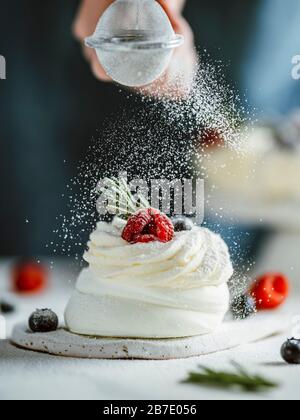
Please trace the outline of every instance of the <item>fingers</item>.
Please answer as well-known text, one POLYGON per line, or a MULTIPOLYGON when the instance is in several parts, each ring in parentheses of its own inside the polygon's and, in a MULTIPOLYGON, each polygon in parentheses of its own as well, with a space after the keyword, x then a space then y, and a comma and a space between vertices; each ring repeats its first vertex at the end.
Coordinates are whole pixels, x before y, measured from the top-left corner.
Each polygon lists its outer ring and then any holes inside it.
POLYGON ((107 8, 114 0, 82 0, 76 17, 73 26, 73 33, 76 38, 81 41, 88 36, 92 35, 95 29, 100 17, 107 8))
POLYGON ((86 59, 90 65, 93 74, 98 80, 102 81, 107 82, 112 80, 107 74, 106 72, 100 63, 95 50, 92 49, 83 45, 82 50, 83 50, 83 54, 86 59))
POLYGON ((96 53, 93 49, 92 52, 92 54, 89 62, 90 62, 92 72, 96 78, 104 82, 108 82, 113 80, 108 76, 106 72, 100 63, 96 53))
MULTIPOLYGON (((89 48, 84 45, 85 38, 93 34, 100 17, 113 0, 82 0, 81 4, 73 25, 73 32, 75 37, 82 45, 83 53, 88 62, 95 77, 102 81, 111 81, 112 79, 108 76, 100 63, 95 50, 89 48)), ((168 72, 161 79, 158 83, 158 85, 165 83, 179 66, 183 67, 181 71, 190 73, 195 64, 195 60, 194 40, 193 33, 188 23, 180 13, 185 0, 157 0, 167 14, 175 31, 180 34, 184 35, 185 39, 184 45, 176 50, 168 72)))
POLYGON ((181 16, 178 16, 176 19, 176 23, 177 31, 178 33, 184 35, 185 44, 192 45, 194 45, 194 34, 192 29, 188 22, 187 23, 186 19, 181 16))
POLYGON ((81 43, 84 57, 86 58, 90 65, 93 73, 96 78, 102 81, 111 81, 111 79, 106 73, 104 69, 101 65, 98 59, 96 52, 92 49, 85 46, 84 43, 85 38, 92 35, 94 32, 97 24, 100 17, 106 9, 112 2, 112 0, 83 0, 81 4, 74 22, 72 30, 74 35, 77 40, 81 43))
POLYGON ((193 83, 198 59, 194 43, 194 36, 191 28, 187 21, 182 16, 174 14, 173 17, 174 28, 176 32, 181 34, 184 36, 185 40, 184 44, 175 50, 169 66, 166 72, 156 81, 150 85, 139 90, 144 94, 155 97, 161 97, 173 99, 180 99, 186 97, 189 93, 193 83))
POLYGON ((171 8, 169 3, 168 3, 164 0, 157 0, 160 5, 164 10, 168 17, 175 31, 176 31, 177 22, 175 14, 175 11, 172 9, 171 8))

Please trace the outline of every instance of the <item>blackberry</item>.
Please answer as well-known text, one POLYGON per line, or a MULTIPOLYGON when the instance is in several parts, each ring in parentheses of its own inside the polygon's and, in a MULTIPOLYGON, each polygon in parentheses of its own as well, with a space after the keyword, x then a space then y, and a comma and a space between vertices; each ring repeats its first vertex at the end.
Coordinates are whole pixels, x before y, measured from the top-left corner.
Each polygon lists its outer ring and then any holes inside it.
POLYGON ((281 350, 281 355, 282 357, 287 363, 292 364, 300 364, 300 340, 298 339, 293 338, 288 340, 282 345, 281 350))
POLYGON ((176 217, 172 219, 172 220, 175 232, 189 231, 193 229, 194 225, 192 221, 188 218, 184 217, 176 217))
POLYGON ((0 303, 0 313, 5 314, 9 314, 15 311, 15 307, 12 304, 2 301, 0 303))
POLYGON ((245 319, 257 312, 256 311, 256 305, 255 301, 251 296, 247 294, 243 294, 234 298, 231 304, 231 308, 230 309, 234 319, 245 319))

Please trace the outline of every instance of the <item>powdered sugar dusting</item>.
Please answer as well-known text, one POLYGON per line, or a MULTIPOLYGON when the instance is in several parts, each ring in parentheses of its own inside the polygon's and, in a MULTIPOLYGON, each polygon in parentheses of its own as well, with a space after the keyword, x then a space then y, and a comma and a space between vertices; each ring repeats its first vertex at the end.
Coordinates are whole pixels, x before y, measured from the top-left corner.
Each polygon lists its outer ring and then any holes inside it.
MULTIPOLYGON (((148 181, 152 179, 181 179, 193 177, 207 179, 203 158, 212 152, 211 144, 207 144, 204 137, 212 132, 216 134, 216 144, 221 139, 220 147, 229 147, 240 153, 243 147, 244 130, 254 118, 247 106, 247 101, 239 97, 233 88, 228 86, 224 79, 221 63, 204 63, 201 59, 191 87, 185 95, 178 97, 179 76, 174 85, 174 95, 161 89, 150 97, 145 95, 139 96, 128 94, 129 107, 112 118, 100 132, 97 138, 93 139, 85 157, 78 167, 78 175, 69 183, 69 213, 60 216, 62 228, 56 231, 57 238, 51 245, 56 253, 71 256, 75 254, 76 260, 81 261, 83 250, 89 235, 94 229, 99 217, 95 206, 97 197, 96 186, 99 180, 104 177, 118 176, 121 171, 126 171, 129 178, 137 176, 148 181)), ((206 211, 215 215, 213 223, 208 224, 205 220, 204 225, 222 234, 225 240, 234 235, 234 228, 227 225, 224 232, 222 209, 212 208, 211 199, 217 186, 211 186, 206 192, 206 211)), ((244 261, 244 252, 240 243, 247 238, 248 232, 243 234, 237 233, 231 251, 239 262, 244 261)), ((246 263, 247 270, 250 262, 246 263)), ((232 225, 236 224, 234 219, 232 225)))

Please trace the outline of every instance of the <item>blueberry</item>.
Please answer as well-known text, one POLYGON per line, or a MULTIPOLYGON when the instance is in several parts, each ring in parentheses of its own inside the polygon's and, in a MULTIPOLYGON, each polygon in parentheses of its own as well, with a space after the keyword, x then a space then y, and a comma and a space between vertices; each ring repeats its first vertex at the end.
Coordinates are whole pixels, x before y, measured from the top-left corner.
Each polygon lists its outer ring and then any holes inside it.
POLYGON ((15 310, 14 306, 6 302, 2 301, 0 303, 0 313, 5 314, 9 314, 15 311, 15 310))
POLYGON ((282 357, 287 363, 292 364, 300 364, 300 340, 298 339, 293 338, 288 340, 283 344, 283 345, 281 349, 281 355, 282 357))
POLYGON ((251 296, 247 294, 243 294, 234 298, 231 304, 231 312, 235 320, 236 319, 245 319, 252 315, 256 312, 256 305, 255 301, 251 296))
POLYGON ((175 232, 188 231, 192 230, 194 226, 193 222, 188 218, 184 217, 176 217, 172 219, 172 220, 175 232))
POLYGON ((44 333, 49 332, 56 331, 58 327, 59 321, 57 316, 52 310, 48 309, 40 309, 42 310, 37 310, 30 316, 29 321, 29 326, 32 332, 37 332, 44 333))

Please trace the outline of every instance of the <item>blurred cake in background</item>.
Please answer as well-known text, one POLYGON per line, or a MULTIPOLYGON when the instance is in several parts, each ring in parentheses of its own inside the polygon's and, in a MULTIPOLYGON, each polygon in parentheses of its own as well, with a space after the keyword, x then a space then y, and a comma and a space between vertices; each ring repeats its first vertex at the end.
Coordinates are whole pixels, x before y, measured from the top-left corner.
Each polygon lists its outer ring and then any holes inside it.
POLYGON ((300 109, 287 118, 274 122, 256 127, 245 135, 243 151, 238 152, 224 145, 210 148, 210 152, 202 159, 202 165, 207 177, 207 184, 214 189, 229 197, 237 197, 241 200, 275 203, 290 201, 300 203, 300 109))

